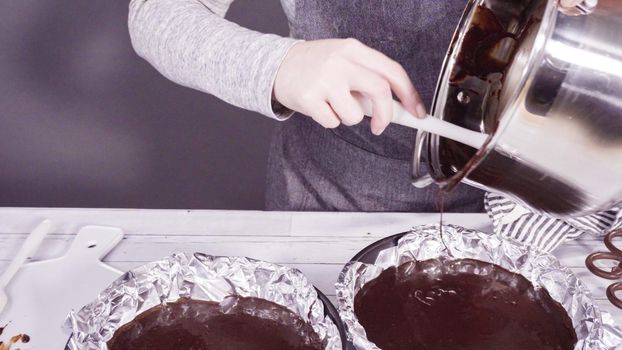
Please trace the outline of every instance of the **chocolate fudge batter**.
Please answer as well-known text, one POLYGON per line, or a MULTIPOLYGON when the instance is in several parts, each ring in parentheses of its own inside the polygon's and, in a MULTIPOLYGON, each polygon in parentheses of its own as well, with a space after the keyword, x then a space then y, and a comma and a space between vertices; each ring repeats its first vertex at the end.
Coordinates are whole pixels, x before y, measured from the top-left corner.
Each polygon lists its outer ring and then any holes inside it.
POLYGON ((170 350, 174 349, 187 350, 317 350, 325 349, 322 342, 311 326, 287 308, 263 299, 232 297, 221 303, 185 299, 152 308, 139 315, 131 322, 118 329, 107 345, 110 350, 170 350))
POLYGON ((384 350, 459 350, 534 350, 573 350, 577 340, 571 320, 561 305, 552 299, 544 288, 536 289, 525 277, 510 272, 496 265, 469 259, 456 260, 434 259, 423 261, 411 262, 385 270, 375 279, 367 283, 355 296, 354 305, 355 314, 365 329, 368 339, 384 350))

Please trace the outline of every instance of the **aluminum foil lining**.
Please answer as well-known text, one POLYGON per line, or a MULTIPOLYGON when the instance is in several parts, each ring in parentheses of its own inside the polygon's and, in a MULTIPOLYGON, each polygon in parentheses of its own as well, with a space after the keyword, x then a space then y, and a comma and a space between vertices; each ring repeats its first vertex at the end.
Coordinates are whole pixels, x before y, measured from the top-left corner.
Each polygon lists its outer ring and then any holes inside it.
POLYGON ((377 277, 384 270, 392 266, 398 266, 406 262, 416 260, 420 261, 442 257, 455 258, 470 258, 499 265, 512 272, 521 274, 531 281, 536 288, 544 287, 556 301, 560 302, 571 317, 579 340, 574 350, 606 350, 619 348, 615 340, 610 338, 603 324, 600 310, 585 285, 569 269, 565 267, 552 255, 523 244, 491 234, 449 225, 443 226, 442 239, 440 234, 439 225, 425 225, 414 229, 400 239, 397 246, 383 250, 373 265, 357 262, 350 262, 343 269, 336 285, 338 306, 341 317, 347 329, 348 339, 359 350, 380 350, 375 344, 367 340, 365 330, 356 318, 353 307, 354 297, 363 285, 377 277))
POLYGON ((337 327, 329 317, 324 315, 324 307, 313 286, 299 270, 270 263, 242 257, 219 257, 196 253, 192 255, 177 253, 161 260, 147 264, 127 272, 106 289, 91 303, 76 312, 72 310, 65 323, 65 327, 72 335, 68 347, 73 350, 108 350, 106 342, 111 339, 117 329, 131 321, 140 313, 165 302, 173 302, 182 297, 200 300, 221 302, 225 297, 233 295, 262 298, 284 306, 295 312, 313 327, 320 337, 327 345, 326 350, 335 350, 343 348, 337 327))

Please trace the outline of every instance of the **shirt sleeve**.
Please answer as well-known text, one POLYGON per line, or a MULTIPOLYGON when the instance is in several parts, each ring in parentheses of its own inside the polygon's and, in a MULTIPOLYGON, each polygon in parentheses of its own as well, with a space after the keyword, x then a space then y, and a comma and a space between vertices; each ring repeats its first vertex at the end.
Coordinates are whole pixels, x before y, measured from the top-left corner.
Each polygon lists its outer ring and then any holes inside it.
POLYGON ((298 41, 291 38, 286 38, 271 34, 265 34, 246 29, 223 18, 233 0, 132 0, 130 4, 128 24, 132 44, 137 54, 148 61, 162 74, 169 79, 181 85, 209 93, 233 105, 281 120, 290 116, 293 113, 273 100, 273 87, 278 69, 289 49, 298 41))

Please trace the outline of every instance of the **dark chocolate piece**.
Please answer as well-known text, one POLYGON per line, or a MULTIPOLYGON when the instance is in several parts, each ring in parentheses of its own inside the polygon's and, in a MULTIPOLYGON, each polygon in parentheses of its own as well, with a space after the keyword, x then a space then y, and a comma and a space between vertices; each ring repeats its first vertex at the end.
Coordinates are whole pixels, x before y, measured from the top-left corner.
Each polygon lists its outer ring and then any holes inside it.
POLYGON ((107 345, 110 350, 169 350, 173 349, 194 350, 281 350, 287 349, 298 350, 320 350, 325 348, 322 342, 311 326, 290 310, 282 306, 263 299, 230 297, 221 303, 185 299, 152 308, 137 316, 134 320, 118 329, 107 345))
POLYGON ((548 292, 542 288, 536 289, 525 277, 510 272, 497 265, 469 259, 451 260, 441 258, 416 262, 410 262, 385 270, 375 279, 365 284, 355 297, 354 310, 359 321, 365 329, 368 339, 384 350, 445 350, 449 349, 472 350, 534 350, 572 350, 578 341, 570 318, 561 305, 551 298, 548 292), (484 271, 484 276, 474 273, 484 271))

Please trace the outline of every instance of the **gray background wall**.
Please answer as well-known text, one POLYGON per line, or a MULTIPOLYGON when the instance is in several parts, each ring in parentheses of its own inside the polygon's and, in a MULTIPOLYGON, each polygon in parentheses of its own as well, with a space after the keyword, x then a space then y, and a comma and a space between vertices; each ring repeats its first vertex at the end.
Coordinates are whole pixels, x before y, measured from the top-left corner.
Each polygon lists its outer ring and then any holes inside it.
MULTIPOLYGON (((175 85, 161 76, 149 65, 133 53, 127 31, 127 0, 59 0, 53 1, 22 0, 4 2, 0 11, 0 206, 33 206, 263 209, 266 158, 273 121, 259 115, 237 109, 205 94, 175 85)), ((287 25, 278 0, 236 0, 227 17, 241 24, 261 31, 287 34, 287 25)))

